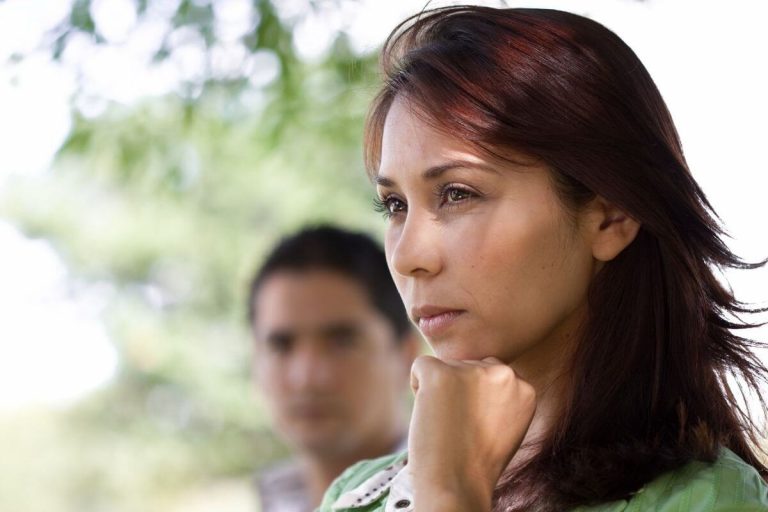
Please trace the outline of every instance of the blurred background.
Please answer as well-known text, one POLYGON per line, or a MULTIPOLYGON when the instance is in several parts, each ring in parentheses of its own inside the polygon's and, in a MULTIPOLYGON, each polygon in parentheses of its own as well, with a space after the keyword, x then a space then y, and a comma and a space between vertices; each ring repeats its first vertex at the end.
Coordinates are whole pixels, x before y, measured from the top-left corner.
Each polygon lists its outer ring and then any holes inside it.
MULTIPOLYGON (((376 51, 398 21, 422 8, 424 2, 399 0, 0 0, 0 512, 255 511, 250 487, 252 471, 286 453, 271 432, 250 378, 250 353, 244 306, 247 280, 276 237, 307 222, 332 221, 381 236, 385 222, 371 208, 372 193, 361 167, 361 129, 367 103, 377 89, 376 51)), ((655 78, 676 120, 690 165, 731 235, 731 248, 750 262, 768 258, 768 159, 765 152, 768 133, 768 33, 764 29, 768 9, 762 1, 633 0, 506 2, 509 6, 555 7, 586 15, 612 28, 633 47, 655 78)), ((724 275, 741 299, 768 305, 768 269, 724 275)), ((768 328, 749 333, 768 342, 768 328)))

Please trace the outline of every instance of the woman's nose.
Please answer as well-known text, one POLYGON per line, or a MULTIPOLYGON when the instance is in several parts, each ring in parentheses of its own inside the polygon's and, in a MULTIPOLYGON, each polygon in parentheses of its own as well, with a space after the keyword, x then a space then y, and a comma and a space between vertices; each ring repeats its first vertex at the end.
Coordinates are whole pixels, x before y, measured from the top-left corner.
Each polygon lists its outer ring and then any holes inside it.
POLYGON ((392 232, 388 235, 390 248, 390 265, 393 272, 406 277, 423 275, 424 276, 437 274, 441 271, 443 262, 440 254, 439 227, 428 215, 417 215, 410 213, 399 229, 392 232))

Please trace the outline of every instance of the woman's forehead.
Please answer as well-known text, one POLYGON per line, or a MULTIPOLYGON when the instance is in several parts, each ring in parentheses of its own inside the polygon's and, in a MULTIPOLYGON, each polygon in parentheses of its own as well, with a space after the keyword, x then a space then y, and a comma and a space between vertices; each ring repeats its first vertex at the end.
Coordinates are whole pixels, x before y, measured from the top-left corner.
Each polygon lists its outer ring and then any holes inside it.
POLYGON ((380 164, 376 176, 385 176, 393 172, 411 170, 415 167, 422 170, 462 161, 472 167, 504 167, 513 166, 522 170, 529 167, 540 167, 543 161, 525 152, 511 147, 500 147, 489 150, 450 134, 447 129, 443 129, 435 122, 431 122, 428 115, 410 101, 397 98, 392 104, 386 116, 382 133, 380 164))
POLYGON ((436 165, 449 160, 463 160, 476 163, 482 163, 486 160, 474 146, 437 128, 434 124, 426 121, 425 115, 415 109, 407 102, 396 100, 390 108, 385 121, 382 136, 380 172, 384 172, 391 167, 399 167, 412 162, 419 162, 419 167, 436 165))

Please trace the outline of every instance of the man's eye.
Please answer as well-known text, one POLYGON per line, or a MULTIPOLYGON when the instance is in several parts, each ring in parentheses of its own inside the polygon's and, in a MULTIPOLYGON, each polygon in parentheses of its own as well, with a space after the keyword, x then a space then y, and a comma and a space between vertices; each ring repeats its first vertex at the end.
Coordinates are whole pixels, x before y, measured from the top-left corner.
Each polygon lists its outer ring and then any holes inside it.
POLYGON ((335 349, 349 349, 354 347, 357 345, 359 337, 359 333, 357 329, 350 327, 341 327, 329 330, 325 337, 330 346, 335 349))
POLYGON ((283 354, 287 354, 292 350, 293 344, 292 340, 288 337, 276 337, 269 339, 268 344, 269 349, 273 352, 283 354))
POLYGON ((336 348, 353 348, 356 344, 356 337, 351 333, 347 333, 345 334, 340 334, 333 336, 331 341, 336 348))

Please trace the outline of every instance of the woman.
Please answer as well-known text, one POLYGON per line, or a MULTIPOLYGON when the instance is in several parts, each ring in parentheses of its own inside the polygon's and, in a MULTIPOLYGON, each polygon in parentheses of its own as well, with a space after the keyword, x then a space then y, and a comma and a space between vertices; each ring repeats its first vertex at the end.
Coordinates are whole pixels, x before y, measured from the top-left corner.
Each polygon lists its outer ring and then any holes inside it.
POLYGON ((386 249, 390 270, 412 318, 432 346, 437 357, 421 357, 413 367, 412 386, 416 393, 407 454, 359 464, 348 470, 330 489, 320 510, 401 511, 577 510, 602 511, 768 511, 767 470, 756 447, 758 433, 725 380, 731 372, 741 376, 756 392, 767 371, 748 349, 755 344, 733 333, 747 326, 734 316, 755 311, 738 302, 714 275, 713 268, 753 268, 728 251, 711 206, 687 169, 673 122, 655 85, 635 54, 614 34, 594 21, 571 14, 549 10, 454 7, 430 11, 406 21, 393 32, 383 50, 385 85, 371 107, 366 136, 367 167, 377 187, 378 204, 388 218, 386 249))

